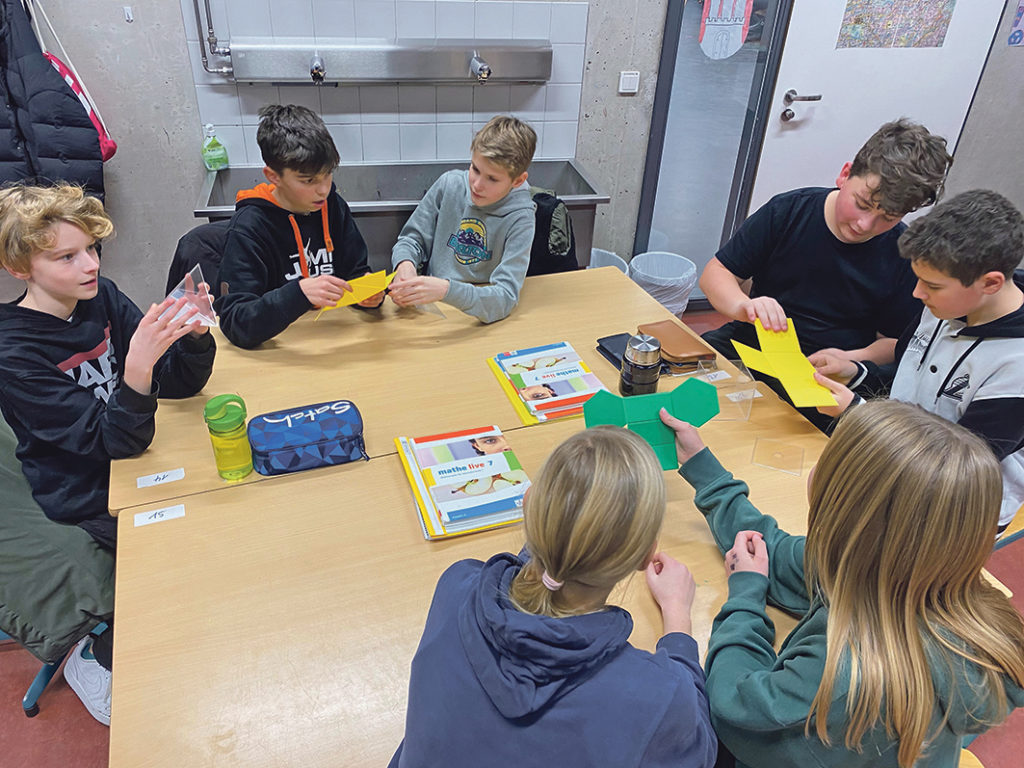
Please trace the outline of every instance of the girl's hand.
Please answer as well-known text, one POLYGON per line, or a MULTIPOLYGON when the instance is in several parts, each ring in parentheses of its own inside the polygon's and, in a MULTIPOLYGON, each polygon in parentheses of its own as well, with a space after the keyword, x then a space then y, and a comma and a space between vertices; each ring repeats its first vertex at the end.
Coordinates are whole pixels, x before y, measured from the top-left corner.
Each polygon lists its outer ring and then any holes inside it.
POLYGON ((692 633, 692 628, 690 615, 695 595, 696 586, 692 575, 686 566, 663 552, 657 552, 645 569, 646 580, 653 597, 662 610, 664 633, 677 632, 692 633))
POLYGON ((691 425, 672 416, 665 408, 660 408, 659 415, 663 423, 675 432, 676 451, 678 460, 682 464, 704 449, 705 445, 696 429, 691 425))
MULTIPOLYGON (((198 288, 193 289, 191 275, 187 273, 186 278, 186 292, 194 292, 197 297, 197 301, 203 306, 212 306, 212 299, 209 292, 209 285, 205 282, 200 283, 198 288)), ((200 323, 199 327, 191 331, 192 336, 197 337, 208 332, 210 328, 200 323)))
POLYGON ((745 530, 737 533, 733 547, 725 554, 725 563, 727 576, 740 572, 757 572, 768 578, 769 572, 769 563, 767 549, 761 533, 756 531, 745 530))

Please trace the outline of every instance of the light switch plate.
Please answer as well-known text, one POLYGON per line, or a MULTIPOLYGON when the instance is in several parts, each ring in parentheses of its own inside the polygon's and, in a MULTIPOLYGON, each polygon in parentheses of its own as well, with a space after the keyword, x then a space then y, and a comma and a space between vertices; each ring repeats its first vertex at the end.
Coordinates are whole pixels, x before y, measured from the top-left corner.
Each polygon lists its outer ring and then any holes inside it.
POLYGON ((618 91, 621 94, 635 94, 639 92, 640 71, 621 71, 619 80, 618 91))

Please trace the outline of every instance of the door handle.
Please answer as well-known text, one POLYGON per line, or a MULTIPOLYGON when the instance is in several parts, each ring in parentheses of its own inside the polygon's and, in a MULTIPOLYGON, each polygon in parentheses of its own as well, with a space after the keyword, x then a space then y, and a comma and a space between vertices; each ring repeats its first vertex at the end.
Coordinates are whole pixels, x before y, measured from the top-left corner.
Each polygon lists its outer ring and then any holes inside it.
POLYGON ((823 98, 821 94, 801 96, 795 89, 789 89, 784 93, 783 100, 784 104, 787 106, 796 101, 819 101, 823 98))

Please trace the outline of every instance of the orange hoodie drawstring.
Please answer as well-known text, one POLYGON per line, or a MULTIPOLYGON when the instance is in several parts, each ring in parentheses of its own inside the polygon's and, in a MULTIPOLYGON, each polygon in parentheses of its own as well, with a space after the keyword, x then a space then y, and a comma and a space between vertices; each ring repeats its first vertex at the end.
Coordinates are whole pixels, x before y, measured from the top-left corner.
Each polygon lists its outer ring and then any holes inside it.
MULTIPOLYGON (((265 199, 276 206, 281 207, 273 195, 275 185, 262 183, 251 189, 241 190, 236 194, 236 201, 253 198, 265 199)), ((289 214, 289 219, 297 246, 300 270, 303 278, 309 278, 309 271, 305 248, 301 236, 300 230, 294 215, 289 214)), ((334 247, 329 228, 328 205, 325 201, 321 208, 322 226, 326 250, 333 255, 334 247)))
POLYGON ((293 215, 289 214, 289 221, 291 225, 298 249, 298 255, 300 268, 303 278, 309 278, 309 272, 305 250, 298 225, 293 215))
POLYGON ((322 224, 326 250, 333 255, 334 247, 329 231, 328 214, 328 203, 325 201, 321 208, 322 214, 322 224))

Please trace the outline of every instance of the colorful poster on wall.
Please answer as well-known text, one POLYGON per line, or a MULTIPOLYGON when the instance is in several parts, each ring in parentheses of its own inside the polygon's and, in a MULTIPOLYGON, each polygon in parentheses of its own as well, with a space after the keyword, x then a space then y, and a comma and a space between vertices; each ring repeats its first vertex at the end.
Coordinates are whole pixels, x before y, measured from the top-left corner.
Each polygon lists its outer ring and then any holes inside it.
POLYGON ((847 0, 846 10, 835 48, 926 48, 942 46, 957 0, 847 0))
POLYGON ((1012 29, 1008 39, 1009 46, 1024 46, 1024 0, 1020 0, 1015 16, 1012 29))

